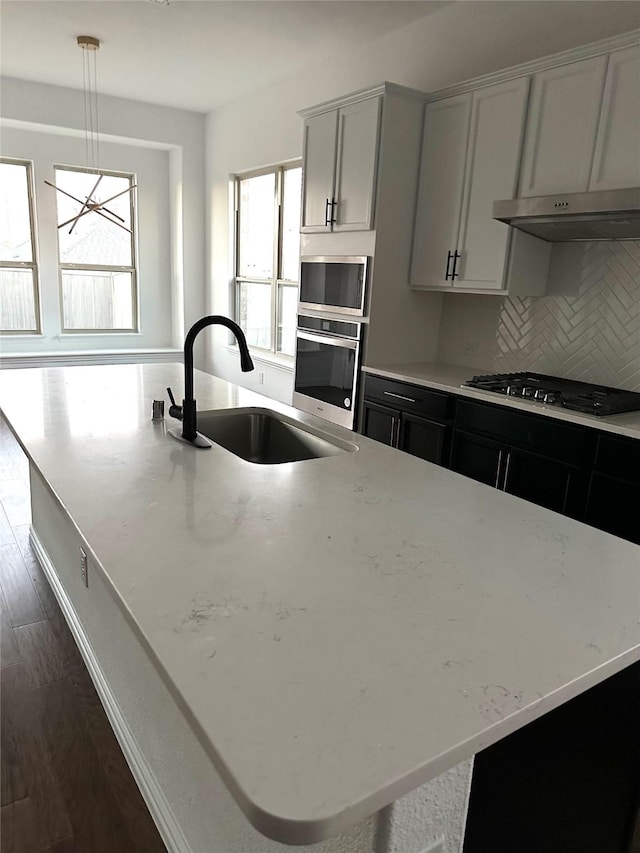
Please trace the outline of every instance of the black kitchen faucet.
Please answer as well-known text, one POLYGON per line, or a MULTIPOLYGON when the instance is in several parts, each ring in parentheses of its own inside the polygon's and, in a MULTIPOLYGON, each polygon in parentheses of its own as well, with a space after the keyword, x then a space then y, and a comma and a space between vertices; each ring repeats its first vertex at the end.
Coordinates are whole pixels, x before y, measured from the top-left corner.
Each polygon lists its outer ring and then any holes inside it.
POLYGON ((167 388, 171 404, 169 411, 170 416, 182 421, 183 427, 181 435, 173 433, 174 437, 191 443, 195 446, 203 448, 211 447, 211 443, 197 432, 197 418, 196 403, 193 390, 193 348, 195 340, 200 331, 210 325, 222 325, 229 329, 235 336, 240 350, 241 370, 245 372, 253 371, 254 367, 244 333, 238 324, 223 315, 210 315, 200 319, 190 328, 185 338, 184 351, 184 366, 185 372, 184 389, 184 396, 182 407, 176 404, 171 388, 167 388))

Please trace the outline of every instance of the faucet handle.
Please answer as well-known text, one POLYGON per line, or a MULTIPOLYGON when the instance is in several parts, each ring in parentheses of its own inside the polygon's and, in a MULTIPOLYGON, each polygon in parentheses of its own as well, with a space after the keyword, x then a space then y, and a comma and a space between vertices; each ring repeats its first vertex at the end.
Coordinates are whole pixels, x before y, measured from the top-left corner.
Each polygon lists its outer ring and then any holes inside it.
POLYGON ((183 410, 181 405, 177 405, 172 391, 170 387, 167 387, 167 391, 171 404, 169 411, 170 416, 179 420, 183 420, 183 410))

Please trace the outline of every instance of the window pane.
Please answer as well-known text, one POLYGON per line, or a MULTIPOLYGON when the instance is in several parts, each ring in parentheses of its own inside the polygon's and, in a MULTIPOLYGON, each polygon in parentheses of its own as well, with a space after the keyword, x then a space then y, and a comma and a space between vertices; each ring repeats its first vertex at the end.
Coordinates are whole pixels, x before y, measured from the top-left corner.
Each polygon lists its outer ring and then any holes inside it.
POLYGON ((271 349, 271 284, 248 282, 242 282, 239 286, 239 313, 238 322, 245 334, 249 345, 266 349, 271 349))
POLYGON ((301 190, 302 168, 284 170, 283 210, 282 223, 282 264, 281 277, 286 280, 298 281, 299 270, 300 236, 301 190))
POLYGON ((23 164, 4 163, 0 164, 0 260, 12 262, 33 262, 27 171, 27 167, 23 164))
POLYGON ((37 331, 35 303, 34 272, 30 269, 22 269, 0 268, 0 319, 2 331, 37 331))
POLYGON ((131 229, 131 193, 126 191, 132 186, 132 178, 80 172, 56 168, 56 185, 74 197, 77 201, 59 192, 56 195, 59 226, 81 213, 88 199, 95 203, 105 202, 120 193, 118 197, 108 202, 100 213, 94 211, 81 216, 74 225, 74 220, 58 230, 60 263, 124 266, 132 266, 132 236, 123 228, 131 229), (113 221, 108 221, 104 216, 110 217, 113 221))
POLYGON ((273 274, 273 261, 275 234, 275 172, 264 175, 240 180, 239 217, 239 242, 238 275, 242 277, 271 278, 273 274))
POLYGON ((134 320, 132 290, 132 274, 128 272, 102 271, 77 271, 63 270, 62 276, 63 320, 65 330, 105 330, 118 329, 133 330, 134 320))
POLYGON ((293 355, 295 348, 296 314, 297 314, 298 291, 297 287, 284 285, 279 285, 278 326, 278 334, 277 351, 284 354, 293 355))

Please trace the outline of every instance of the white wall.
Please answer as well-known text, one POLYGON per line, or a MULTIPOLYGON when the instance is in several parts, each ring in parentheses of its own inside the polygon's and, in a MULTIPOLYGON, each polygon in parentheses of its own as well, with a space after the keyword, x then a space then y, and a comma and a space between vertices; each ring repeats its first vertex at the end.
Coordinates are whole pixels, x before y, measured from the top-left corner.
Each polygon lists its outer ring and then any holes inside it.
POLYGON ((140 334, 60 335, 55 230, 55 192, 41 182, 53 177, 52 164, 85 165, 84 142, 84 111, 80 91, 8 78, 1 78, 2 130, 0 150, 3 155, 34 160, 39 231, 43 319, 43 336, 3 336, 0 343, 3 353, 46 352, 98 349, 142 349, 183 345, 185 328, 205 313, 204 142, 204 115, 100 95, 101 167, 136 172, 139 178, 138 205, 140 294, 140 334))
MULTIPOLYGON (((207 309, 224 314, 233 311, 229 299, 229 241, 228 174, 299 157, 302 150, 302 122, 296 111, 384 80, 432 91, 453 83, 625 31, 637 27, 637 4, 618 2, 519 2, 455 2, 374 42, 354 44, 350 57, 329 57, 325 63, 208 115, 206 127, 208 268, 207 309)), ((209 337, 206 364, 209 371, 242 385, 258 388, 258 370, 266 373, 262 392, 288 402, 293 375, 261 367, 253 373, 240 374, 236 356, 224 349, 225 335, 217 333, 215 351, 209 337)))

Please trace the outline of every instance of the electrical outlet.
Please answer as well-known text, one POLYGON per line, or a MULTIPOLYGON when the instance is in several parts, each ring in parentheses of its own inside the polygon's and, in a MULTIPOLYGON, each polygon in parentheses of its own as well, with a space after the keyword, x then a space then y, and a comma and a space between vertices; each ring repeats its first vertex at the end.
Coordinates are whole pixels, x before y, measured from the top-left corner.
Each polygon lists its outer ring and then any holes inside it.
POLYGON ((86 552, 80 547, 81 563, 81 574, 82 580, 86 588, 89 584, 88 579, 88 558, 86 552))
POLYGON ((261 385, 265 384, 264 383, 264 372, 258 372, 258 383, 261 385))

